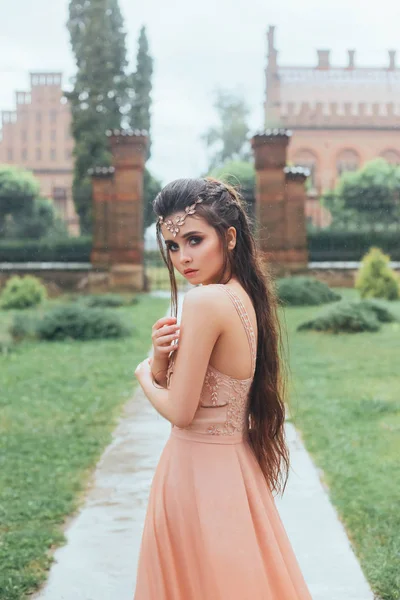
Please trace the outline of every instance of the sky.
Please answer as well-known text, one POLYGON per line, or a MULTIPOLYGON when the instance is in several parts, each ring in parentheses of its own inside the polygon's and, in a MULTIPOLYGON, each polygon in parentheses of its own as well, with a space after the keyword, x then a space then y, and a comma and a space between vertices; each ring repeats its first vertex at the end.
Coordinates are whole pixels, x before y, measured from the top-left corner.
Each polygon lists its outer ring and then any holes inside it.
MULTIPOLYGON (((196 0, 141 0, 119 0, 125 23, 126 38, 130 68, 134 70, 140 26, 145 25, 154 62, 152 120, 152 157, 147 166, 164 183, 179 177, 194 177, 203 174, 208 164, 208 154, 200 136, 210 127, 218 123, 213 104, 217 88, 242 94, 251 110, 250 127, 255 132, 263 128, 263 105, 265 96, 266 34, 269 25, 275 25, 278 62, 283 65, 316 65, 316 49, 331 49, 331 62, 338 67, 347 63, 347 49, 356 49, 356 64, 364 66, 387 66, 388 60, 387 49, 396 49, 400 66, 400 2, 396 0, 302 0, 196 0)), ((62 71, 65 88, 76 70, 65 23, 68 17, 68 0, 0 0, 0 110, 14 110, 14 90, 29 89, 29 71, 62 71)))

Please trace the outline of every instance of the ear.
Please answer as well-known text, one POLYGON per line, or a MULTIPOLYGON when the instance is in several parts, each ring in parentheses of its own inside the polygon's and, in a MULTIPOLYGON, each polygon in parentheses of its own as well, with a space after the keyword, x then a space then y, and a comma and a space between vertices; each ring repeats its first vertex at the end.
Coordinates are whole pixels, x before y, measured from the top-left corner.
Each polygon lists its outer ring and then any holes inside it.
POLYGON ((231 226, 227 231, 227 242, 228 250, 232 250, 235 248, 236 244, 236 232, 237 234, 235 227, 231 226))

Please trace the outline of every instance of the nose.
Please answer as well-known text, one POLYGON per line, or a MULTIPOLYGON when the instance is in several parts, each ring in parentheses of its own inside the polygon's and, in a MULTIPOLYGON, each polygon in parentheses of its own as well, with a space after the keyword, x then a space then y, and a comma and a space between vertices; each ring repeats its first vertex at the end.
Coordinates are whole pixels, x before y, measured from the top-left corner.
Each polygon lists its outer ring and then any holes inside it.
POLYGON ((186 250, 186 248, 182 248, 180 252, 180 261, 182 265, 186 265, 190 263, 191 262, 191 258, 188 254, 186 250))

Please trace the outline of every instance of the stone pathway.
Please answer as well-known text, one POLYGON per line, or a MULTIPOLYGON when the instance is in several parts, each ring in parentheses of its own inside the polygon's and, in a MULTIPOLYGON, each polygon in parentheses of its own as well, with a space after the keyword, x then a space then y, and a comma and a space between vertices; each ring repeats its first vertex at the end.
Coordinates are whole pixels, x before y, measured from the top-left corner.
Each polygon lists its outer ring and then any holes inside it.
MULTIPOLYGON (((47 583, 39 593, 34 596, 34 600, 132 600, 135 583, 136 568, 148 495, 153 473, 170 431, 170 424, 158 415, 139 388, 131 401, 126 404, 122 418, 114 433, 113 442, 105 451, 97 466, 85 504, 66 529, 67 544, 57 550, 47 583)), ((284 498, 275 500, 311 593, 313 600, 373 600, 373 596, 354 555, 344 530, 319 479, 318 473, 293 426, 287 422, 287 435, 290 446, 292 467, 284 498)))

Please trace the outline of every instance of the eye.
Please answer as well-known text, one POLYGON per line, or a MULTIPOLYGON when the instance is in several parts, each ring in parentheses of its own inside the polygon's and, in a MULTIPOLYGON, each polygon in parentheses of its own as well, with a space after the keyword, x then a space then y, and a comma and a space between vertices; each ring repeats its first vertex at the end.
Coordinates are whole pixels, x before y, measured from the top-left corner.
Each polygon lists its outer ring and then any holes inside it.
MULTIPOLYGON (((188 238, 190 245, 194 246, 199 244, 202 240, 202 238, 198 236, 192 236, 188 238)), ((177 244, 171 242, 167 244, 167 247, 168 251, 172 252, 176 252, 178 248, 177 244)))

